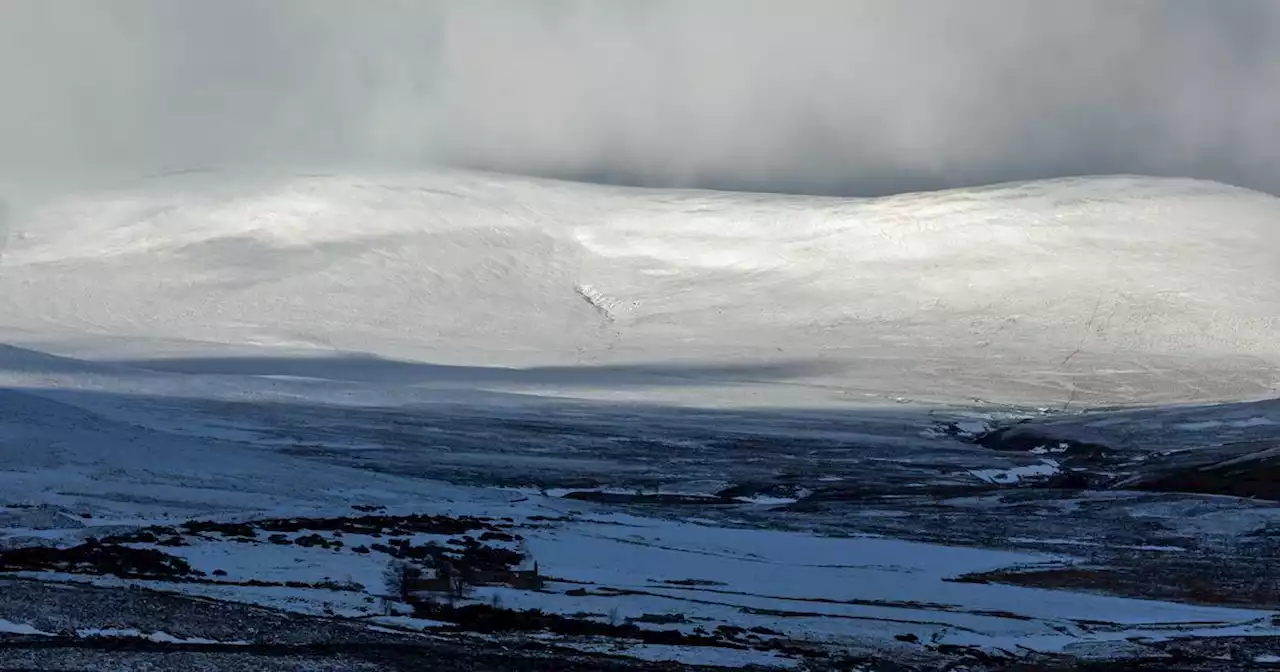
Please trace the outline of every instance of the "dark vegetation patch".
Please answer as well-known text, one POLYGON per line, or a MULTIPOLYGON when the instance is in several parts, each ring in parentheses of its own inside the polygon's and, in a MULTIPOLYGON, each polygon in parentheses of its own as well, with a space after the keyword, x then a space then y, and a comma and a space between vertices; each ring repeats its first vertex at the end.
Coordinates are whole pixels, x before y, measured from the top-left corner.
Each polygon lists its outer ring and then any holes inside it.
POLYGON ((189 534, 206 534, 215 533, 230 537, 241 537, 251 539, 256 538, 257 532, 254 525, 246 522, 232 523, 226 523, 214 521, 188 521, 181 526, 182 531, 189 534))
POLYGON ((368 515, 354 517, 312 518, 304 517, 256 520, 243 523, 221 523, 210 521, 185 522, 183 529, 192 534, 214 532, 229 536, 244 536, 253 529, 272 533, 317 532, 338 532, 350 534, 378 534, 405 535, 419 533, 447 535, 458 535, 477 530, 498 530, 496 526, 484 519, 466 516, 457 517, 415 514, 406 516, 368 515))
POLYGON ((718 497, 729 499, 746 499, 756 497, 791 498, 798 498, 804 493, 805 487, 796 483, 780 482, 747 482, 733 485, 716 493, 718 497))
MULTIPOLYGON (((242 522, 190 521, 177 526, 154 526, 108 537, 94 545, 114 549, 113 554, 130 560, 112 561, 100 558, 102 551, 95 551, 93 563, 78 562, 79 549, 22 549, 8 565, 0 564, 0 569, 40 569, 52 571, 74 566, 86 573, 107 573, 128 578, 163 578, 202 581, 199 574, 182 561, 154 549, 136 549, 126 544, 186 545, 185 538, 219 535, 223 541, 341 550, 349 548, 342 539, 344 534, 359 534, 383 540, 349 547, 350 552, 365 555, 377 552, 397 561, 417 566, 414 577, 445 574, 446 592, 456 593, 459 586, 482 585, 542 586, 537 572, 515 571, 525 559, 522 554, 497 544, 519 541, 521 537, 503 529, 511 526, 504 522, 497 524, 481 518, 421 515, 394 516, 366 515, 342 518, 282 518, 242 522), (430 534, 451 537, 441 542, 414 543, 408 536, 415 534, 430 534), (71 558, 57 563, 47 558, 71 558)), ((223 579, 217 583, 250 586, 280 586, 353 590, 361 587, 333 582, 234 582, 223 579)), ((406 589, 435 590, 438 586, 424 578, 406 589)))
POLYGON ((314 582, 291 581, 279 582, 252 579, 245 581, 231 581, 223 579, 228 573, 223 570, 214 570, 209 578, 202 572, 191 567, 184 559, 175 557, 154 549, 141 549, 90 540, 82 544, 66 548, 34 547, 15 549, 0 552, 0 571, 60 572, 101 576, 108 575, 127 579, 172 581, 253 587, 281 587, 351 591, 359 591, 364 589, 358 584, 327 580, 314 582))
POLYGON ((186 545, 183 536, 206 536, 216 534, 233 541, 261 541, 259 533, 266 533, 266 542, 278 545, 291 545, 339 550, 345 547, 344 541, 319 534, 326 532, 338 538, 345 534, 360 534, 387 539, 387 543, 355 546, 352 550, 359 553, 379 551, 396 558, 423 559, 442 553, 451 554, 463 553, 480 564, 508 560, 515 554, 505 549, 486 546, 482 541, 515 542, 521 537, 503 530, 500 526, 481 518, 421 515, 396 516, 366 515, 346 518, 293 518, 271 519, 242 522, 190 521, 178 526, 153 526, 104 538, 103 543, 128 544, 186 545), (464 536, 448 541, 461 549, 447 549, 436 544, 411 545, 407 540, 395 538, 414 534, 435 534, 443 536, 464 536), (483 530, 479 541, 467 533, 483 530), (311 532, 291 539, 289 533, 311 532))
POLYGON ((975 444, 994 450, 1028 453, 1039 448, 1049 448, 1055 459, 1081 463, 1104 464, 1112 462, 1117 454, 1111 447, 1100 444, 1053 437, 1030 428, 1024 423, 987 432, 973 439, 975 444))
POLYGON ((1126 462, 1115 448, 1100 444, 1054 437, 1024 423, 990 431, 976 438, 975 443, 998 451, 1029 452, 1041 448, 1050 449, 1048 455, 1069 468, 1050 478, 1026 485, 1033 488, 1067 490, 1097 490, 1114 489, 1173 493, 1219 495, 1280 502, 1280 459, 1270 453, 1279 445, 1274 440, 1209 446, 1201 450, 1179 452, 1175 455, 1150 455, 1126 462), (1101 466, 1120 473, 1095 473, 1101 466), (1259 457, 1251 458, 1249 452, 1255 452, 1259 457))
POLYGON ((777 510, 793 512, 810 512, 820 510, 823 503, 849 502, 878 502, 911 498, 945 499, 976 496, 999 490, 1006 490, 1017 486, 1006 486, 984 483, 960 484, 922 484, 916 480, 912 482, 871 484, 843 484, 815 489, 809 496, 798 502, 782 506, 777 510))
POLYGON ((301 536, 293 540, 293 544, 302 547, 316 547, 336 550, 344 547, 344 543, 337 539, 332 540, 317 534, 313 534, 301 536))
POLYGON ((1060 472, 1043 479, 1029 481, 1025 486, 1035 489, 1075 491, 1104 488, 1110 481, 1110 477, 1101 476, 1081 470, 1070 470, 1060 472))
POLYGON ((683 614, 677 613, 654 614, 646 613, 640 616, 626 619, 628 622, 637 623, 662 625, 679 624, 685 624, 690 622, 689 618, 683 614))
POLYGON ((105 575, 134 579, 170 579, 199 578, 203 573, 191 568, 186 561, 154 549, 139 549, 121 545, 90 540, 82 544, 67 548, 29 547, 0 551, 0 571, 34 571, 105 575))
POLYGON ((322 589, 349 592, 361 592, 366 589, 363 585, 351 582, 339 582, 331 580, 325 580, 312 582, 294 581, 277 582, 254 579, 243 581, 225 581, 215 582, 221 585, 228 585, 246 587, 283 587, 303 589, 322 589))
POLYGON ((453 623, 456 631, 488 634, 545 632, 563 636, 575 636, 612 638, 650 644, 765 650, 819 658, 829 655, 822 651, 787 639, 762 637, 762 632, 731 626, 719 626, 711 633, 700 627, 690 634, 675 630, 660 630, 640 627, 637 623, 681 623, 686 621, 666 620, 654 614, 620 623, 606 623, 594 620, 532 610, 511 610, 484 604, 457 606, 434 601, 420 601, 414 604, 414 616, 453 623))
POLYGON ((370 545, 370 550, 401 560, 414 561, 430 567, 448 567, 459 574, 468 583, 477 584, 502 582, 491 577, 505 575, 524 560, 524 556, 509 549, 487 546, 471 538, 460 540, 457 548, 431 543, 416 545, 406 540, 392 540, 387 544, 377 543, 370 545))
POLYGON ((625 493, 590 491, 574 491, 564 495, 563 499, 613 504, 656 505, 735 505, 742 503, 737 500, 715 496, 659 493, 625 493))
POLYGON ((1253 460, 1233 460, 1232 464, 1202 465, 1188 467, 1140 480, 1129 487, 1134 490, 1207 494, 1280 501, 1280 459, 1272 457, 1253 460))
POLYGON ((1203 605, 1266 608, 1280 606, 1280 573, 1262 566, 1250 577, 1215 576, 1212 572, 1168 573, 1150 568, 1072 567, 1055 567, 1029 570, 1008 569, 964 575, 952 580, 960 583, 1003 584, 1040 588, 1073 590, 1147 599, 1155 599, 1203 605))
POLYGON ((422 534, 460 535, 479 530, 503 534, 500 527, 485 519, 466 516, 457 517, 416 514, 404 516, 368 515, 350 517, 318 518, 299 517, 233 522, 209 521, 189 521, 177 526, 151 526, 135 531, 111 536, 103 540, 112 543, 158 543, 162 537, 170 538, 185 535, 207 535, 216 534, 236 540, 254 540, 262 532, 278 535, 301 532, 330 532, 335 534, 400 535, 422 534))
POLYGON ((702 646, 725 646, 724 641, 705 635, 687 635, 676 630, 658 630, 646 629, 630 623, 613 624, 543 612, 537 609, 516 611, 484 604, 470 604, 462 606, 454 606, 426 599, 414 604, 414 617, 454 623, 456 630, 488 634, 520 632, 547 632, 560 635, 610 637, 636 640, 651 644, 702 646))

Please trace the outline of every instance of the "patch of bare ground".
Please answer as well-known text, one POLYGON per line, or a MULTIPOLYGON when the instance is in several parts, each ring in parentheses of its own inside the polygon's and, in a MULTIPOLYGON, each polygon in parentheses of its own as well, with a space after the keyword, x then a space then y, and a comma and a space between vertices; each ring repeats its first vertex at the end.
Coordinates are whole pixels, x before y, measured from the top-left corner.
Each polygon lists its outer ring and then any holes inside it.
POLYGON ((1038 588, 1058 589, 1213 606, 1268 608, 1280 606, 1280 586, 1274 573, 1263 568, 1249 580, 1222 581, 1213 576, 1182 575, 1175 577, 1154 575, 1140 567, 1117 568, 1072 566, 1034 569, 1009 569, 967 574, 951 580, 960 583, 1004 584, 1038 588))
POLYGON ((1144 477, 1131 487, 1135 489, 1160 492, 1176 492, 1221 495, 1280 502, 1280 455, 1276 455, 1274 449, 1280 445, 1269 442, 1256 457, 1235 458, 1216 464, 1192 466, 1144 477))
POLYGON ((183 560, 153 549, 138 549, 111 543, 102 543, 96 540, 90 540, 70 548, 29 547, 0 551, 0 571, 6 572, 23 571, 54 571, 101 575, 114 575, 122 578, 145 579, 174 579, 199 577, 201 573, 193 569, 183 560))

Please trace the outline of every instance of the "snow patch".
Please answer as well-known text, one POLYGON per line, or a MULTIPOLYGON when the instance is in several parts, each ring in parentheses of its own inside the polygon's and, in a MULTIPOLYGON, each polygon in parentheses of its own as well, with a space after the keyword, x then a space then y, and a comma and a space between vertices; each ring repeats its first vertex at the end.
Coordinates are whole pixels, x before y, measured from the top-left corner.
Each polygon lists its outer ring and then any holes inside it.
POLYGON ((54 636, 54 633, 46 632, 35 628, 29 624, 17 623, 4 619, 0 619, 0 634, 25 635, 54 636))
POLYGON ((991 426, 988 422, 973 420, 975 421, 963 421, 955 423, 955 428, 960 435, 967 437, 976 437, 991 431, 991 426))
POLYGON ((993 484, 1008 485, 1016 484, 1025 480, 1041 480, 1061 473, 1061 466, 1056 460, 1044 459, 1040 464, 1015 467, 1007 469, 994 469, 972 470, 967 473, 985 482, 993 484))
POLYGON ((1219 419, 1175 424, 1176 429, 1188 431, 1201 431, 1226 427, 1242 429, 1257 427, 1266 427, 1276 425, 1276 422, 1267 417, 1259 416, 1250 418, 1235 420, 1227 419, 1217 420, 1219 419))
POLYGON ((90 628, 76 630, 76 636, 83 638, 123 638, 142 639, 158 643, 185 644, 224 645, 249 646, 250 642, 241 640, 223 641, 194 637, 186 638, 177 637, 163 631, 146 633, 134 628, 90 628))

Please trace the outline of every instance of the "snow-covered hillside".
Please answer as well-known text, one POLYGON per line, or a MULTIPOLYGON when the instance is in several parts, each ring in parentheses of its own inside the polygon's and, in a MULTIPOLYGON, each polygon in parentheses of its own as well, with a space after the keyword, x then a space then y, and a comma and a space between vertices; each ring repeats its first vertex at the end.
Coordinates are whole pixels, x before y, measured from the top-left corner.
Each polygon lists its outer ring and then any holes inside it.
MULTIPOLYGON (((1280 199, 1212 183, 1135 177, 1080 178, 860 200, 611 188, 464 172, 267 177, 192 172, 56 200, 16 214, 0 272, 0 321, 10 341, 52 352, 103 359, 196 355, 361 353, 430 364, 518 367, 733 365, 735 386, 786 379, 786 394, 748 397, 755 402, 874 402, 889 398, 947 401, 985 399, 1045 403, 1203 399, 1262 396, 1280 380, 1280 294, 1280 199)), ((698 367, 687 367, 676 379, 698 379, 698 367)))

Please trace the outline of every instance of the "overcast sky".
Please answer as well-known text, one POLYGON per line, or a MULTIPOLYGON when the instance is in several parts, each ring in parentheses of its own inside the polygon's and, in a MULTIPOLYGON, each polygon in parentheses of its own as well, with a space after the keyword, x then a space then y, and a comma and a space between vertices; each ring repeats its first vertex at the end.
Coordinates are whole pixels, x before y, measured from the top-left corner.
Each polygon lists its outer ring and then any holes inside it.
POLYGON ((858 195, 1061 175, 1126 172, 1200 176, 1280 193, 1280 0, 341 0, 0 0, 0 176, 47 176, 145 172, 218 164, 260 163, 309 168, 445 162, 520 172, 667 186, 697 186, 858 195))

